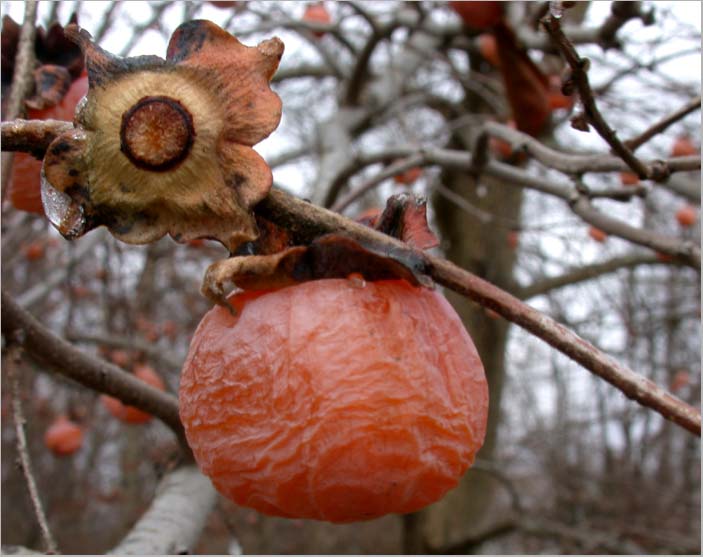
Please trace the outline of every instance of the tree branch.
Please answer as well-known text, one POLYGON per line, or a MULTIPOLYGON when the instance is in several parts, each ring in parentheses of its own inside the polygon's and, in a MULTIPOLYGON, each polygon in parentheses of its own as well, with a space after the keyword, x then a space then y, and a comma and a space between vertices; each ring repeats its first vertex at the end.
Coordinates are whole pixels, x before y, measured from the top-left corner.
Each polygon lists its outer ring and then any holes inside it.
MULTIPOLYGON (((24 101, 31 91, 33 84, 33 74, 35 62, 34 48, 35 44, 36 28, 37 0, 26 0, 23 24, 20 33, 17 53, 14 62, 14 73, 10 92, 5 112, 4 119, 13 120, 24 114, 24 101)), ((13 159, 13 154, 2 154, 2 169, 0 169, 0 200, 4 201, 7 191, 13 159)))
POLYGON ((527 300, 562 287, 574 285, 615 271, 619 269, 636 267, 645 264, 663 264, 654 255, 644 254, 632 254, 618 257, 602 262, 569 270, 561 275, 540 280, 518 290, 516 296, 522 300, 527 300))
POLYGON ((54 554, 58 553, 58 546, 49 528, 48 522, 40 500, 39 493, 33 474, 24 427, 25 421, 19 385, 19 367, 21 359, 21 346, 13 343, 8 350, 7 371, 11 383, 13 415, 17 440, 17 447, 20 465, 26 481, 32 505, 47 552, 54 554))
POLYGON ((84 353, 56 335, 20 306, 3 289, 1 297, 1 318, 2 334, 9 338, 16 334, 20 335, 22 345, 29 356, 39 360, 57 372, 93 390, 116 397, 126 404, 134 406, 159 418, 172 429, 178 438, 186 454, 190 453, 179 416, 177 400, 173 396, 156 389, 114 365, 84 353))
POLYGON ((543 20, 545 28, 553 41, 572 70, 572 77, 578 89, 581 100, 583 104, 586 116, 598 133, 641 179, 649 178, 647 167, 635 156, 630 149, 619 140, 616 133, 606 122, 597 107, 587 74, 589 62, 579 56, 574 46, 565 35, 561 27, 560 20, 551 15, 543 20))
POLYGON ((616 387, 630 398, 656 411, 666 418, 699 435, 701 430, 701 417, 698 411, 639 374, 616 362, 571 331, 497 287, 443 259, 424 253, 420 253, 399 241, 325 209, 318 207, 277 190, 272 190, 268 197, 259 204, 255 210, 269 220, 304 237, 312 238, 328 232, 343 232, 356 239, 386 246, 387 254, 396 254, 402 257, 424 258, 424 272, 437 282, 495 311, 510 321, 519 325, 616 387))
POLYGON ((201 534, 208 516, 216 502, 217 494, 210 481, 194 466, 183 466, 168 473, 161 481, 156 490, 156 495, 147 511, 122 541, 107 554, 132 555, 168 555, 191 554, 201 534))
MULTIPOLYGON (((701 416, 698 411, 650 381, 611 359, 571 331, 502 290, 445 260, 418 252, 401 242, 330 211, 301 200, 275 189, 254 210, 277 225, 293 232, 296 237, 312 239, 328 232, 343 232, 355 239, 386 246, 388 254, 424 259, 424 272, 437 282, 495 311, 510 321, 516 323, 613 385, 630 398, 656 411, 666 418, 700 436, 701 416)), ((564 186, 550 184, 542 178, 531 177, 506 165, 491 161, 486 167, 494 176, 506 178, 518 184, 563 197, 564 186)), ((471 154, 433 150, 436 158, 433 162, 464 165, 469 169, 471 162, 471 154)), ((653 247, 665 246, 660 251, 682 256, 682 248, 678 244, 673 248, 666 241, 653 247)), ((693 257, 685 259, 688 264, 700 268, 700 253, 695 247, 691 253, 698 256, 697 266, 693 257)), ((125 401, 136 406, 137 397, 125 401)), ((5 295, 3 295, 3 317, 5 314, 5 295)), ((174 405, 174 413, 177 420, 177 410, 174 405)), ((420 150, 426 156, 428 151, 420 150)))
POLYGON ((678 110, 654 124, 639 135, 629 140, 625 141, 626 146, 633 151, 656 135, 665 131, 668 127, 677 122, 692 112, 701 108, 701 97, 700 95, 690 101, 684 106, 678 110))

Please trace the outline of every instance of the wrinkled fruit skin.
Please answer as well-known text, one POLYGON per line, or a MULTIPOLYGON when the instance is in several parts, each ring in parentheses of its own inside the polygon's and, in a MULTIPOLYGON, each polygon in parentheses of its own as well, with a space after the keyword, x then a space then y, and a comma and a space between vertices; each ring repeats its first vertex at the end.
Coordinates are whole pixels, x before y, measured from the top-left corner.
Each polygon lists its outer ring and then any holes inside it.
POLYGON ((181 417, 189 443, 200 467, 222 494, 239 504, 271 515, 341 522, 363 521, 391 513, 410 513, 436 501, 456 485, 472 462, 484 439, 488 407, 488 391, 483 368, 472 341, 450 304, 438 292, 414 287, 401 280, 371 282, 333 279, 308 282, 270 292, 245 292, 230 297, 238 316, 216 306, 204 317, 193 338, 182 374, 179 397, 181 417))

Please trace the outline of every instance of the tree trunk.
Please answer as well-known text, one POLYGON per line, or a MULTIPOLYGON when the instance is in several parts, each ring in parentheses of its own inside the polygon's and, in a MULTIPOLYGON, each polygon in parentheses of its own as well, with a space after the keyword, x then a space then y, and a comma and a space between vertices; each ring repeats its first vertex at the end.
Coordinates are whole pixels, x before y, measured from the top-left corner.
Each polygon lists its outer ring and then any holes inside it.
MULTIPOLYGON (((442 177, 443 184, 472 205, 499 218, 485 224, 442 197, 438 196, 434 199, 437 223, 446 242, 446 257, 453 262, 503 288, 508 288, 512 281, 515 251, 506 241, 509 230, 504 221, 519 222, 523 190, 481 178, 477 180, 467 174, 446 172, 442 177)), ((467 538, 473 538, 488 530, 498 517, 494 511, 496 481, 483 472, 470 470, 457 487, 441 501, 422 512, 422 524, 426 549, 434 551, 458 543, 467 538)), ((490 397, 488 427, 484 444, 478 455, 482 460, 492 460, 496 445, 505 368, 505 353, 508 329, 508 322, 489 316, 481 307, 452 292, 447 292, 446 296, 459 314, 473 339, 484 366, 489 386, 490 397)))

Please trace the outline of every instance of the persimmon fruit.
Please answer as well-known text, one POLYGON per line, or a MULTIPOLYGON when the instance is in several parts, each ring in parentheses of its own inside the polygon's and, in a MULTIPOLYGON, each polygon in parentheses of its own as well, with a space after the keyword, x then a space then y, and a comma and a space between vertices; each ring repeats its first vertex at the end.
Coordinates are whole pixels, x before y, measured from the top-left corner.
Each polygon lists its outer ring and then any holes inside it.
POLYGON ((697 216, 696 211, 694 207, 690 205, 685 205, 676 212, 676 218, 680 226, 684 228, 688 228, 694 225, 696 221, 697 216))
POLYGON ((38 240, 32 242, 28 244, 23 248, 23 252, 25 257, 28 261, 36 261, 44 258, 45 254, 46 248, 45 242, 38 240))
MULTIPOLYGON (((18 152, 14 157, 9 187, 9 197, 12 204, 18 210, 40 214, 44 214, 41 196, 40 176, 42 161, 37 159, 30 155, 18 152)), ((61 102, 50 108, 39 110, 29 109, 27 117, 31 119, 54 119, 68 121, 72 121, 77 103, 88 91, 88 79, 86 74, 73 82, 61 102)))
POLYGON ((84 435, 83 430, 79 425, 72 421, 67 417, 62 415, 57 417, 55 420, 45 432, 44 441, 46 447, 58 456, 67 456, 72 454, 79 450, 82 445, 84 435))
POLYGON ((509 247, 513 250, 517 249, 519 242, 519 232, 515 230, 510 230, 506 237, 506 241, 509 247))
POLYGON ((450 1, 449 5, 460 17, 466 26, 475 29, 487 29, 499 23, 503 18, 503 9, 502 2, 496 1, 475 1, 450 1))
POLYGON ((688 136, 679 136, 675 141, 672 147, 671 156, 674 157, 690 156, 698 154, 698 151, 688 136))
POLYGON ((497 68, 500 67, 500 59, 497 50, 497 45, 495 37, 492 33, 483 33, 477 37, 478 48, 481 56, 493 66, 497 68))
POLYGON ((422 167, 413 167, 401 173, 394 176, 394 181, 399 184, 408 185, 412 184, 419 179, 422 174, 422 167))
POLYGON ((633 186, 639 184, 639 178, 637 174, 630 172, 621 172, 620 177, 621 183, 626 186, 633 186))
POLYGON ((221 494, 239 504, 269 515, 322 520, 339 523, 366 520, 387 514, 413 512, 437 500, 454 487, 472 462, 484 439, 488 406, 488 391, 483 367, 472 341, 454 310, 439 293, 398 280, 370 282, 326 278, 276 290, 240 292, 228 298, 237 315, 218 305, 205 315, 194 335, 182 373, 179 395, 180 416, 196 461, 221 494))
POLYGON ((605 242, 608 236, 605 232, 595 227, 590 227, 588 232, 590 237, 597 242, 601 243, 605 242))
MULTIPOLYGON (((330 14, 322 1, 318 3, 310 4, 306 7, 303 17, 303 21, 314 23, 329 24, 333 21, 330 14)), ((325 33, 322 31, 312 31, 313 35, 318 38, 323 37, 325 33)))
MULTIPOLYGON (((151 414, 141 411, 135 407, 126 405, 116 398, 105 395, 101 395, 100 399, 102 404, 113 416, 122 421, 129 424, 143 424, 149 422, 152 418, 151 414)), ((161 378, 152 367, 144 364, 136 364, 133 370, 134 375, 138 378, 151 386, 160 390, 165 390, 165 384, 161 378)))

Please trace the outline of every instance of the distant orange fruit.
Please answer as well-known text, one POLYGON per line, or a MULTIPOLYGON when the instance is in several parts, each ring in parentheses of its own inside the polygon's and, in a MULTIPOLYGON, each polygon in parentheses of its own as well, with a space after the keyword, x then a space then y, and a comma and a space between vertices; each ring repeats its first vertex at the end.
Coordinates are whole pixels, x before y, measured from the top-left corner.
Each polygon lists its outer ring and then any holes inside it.
POLYGON ((589 236, 594 240, 600 243, 605 242, 608 236, 605 232, 595 227, 589 227, 589 236))
POLYGON ((517 248, 519 244, 519 231, 512 230, 508 232, 506 239, 508 246, 513 250, 517 248))
POLYGON ((82 428, 64 415, 57 417, 45 433, 44 440, 46 446, 57 456, 67 456, 74 453, 79 450, 82 445, 84 436, 82 428))
POLYGON ((486 29, 500 22, 503 18, 503 2, 495 1, 473 1, 450 1, 449 5, 460 17, 463 21, 465 25, 474 29, 486 29))
POLYGON ((620 179, 622 184, 627 186, 639 184, 639 178, 636 173, 628 172, 620 172, 620 179))
POLYGON ((29 261, 36 261, 44 258, 45 254, 45 241, 38 240, 30 243, 25 246, 23 250, 25 258, 29 261))
MULTIPOLYGON (((15 153, 9 188, 9 197, 13 206, 19 210, 40 214, 44 213, 41 199, 40 176, 42 161, 37 159, 30 155, 22 153, 15 153)), ((39 110, 29 109, 28 114, 28 119, 55 119, 69 121, 73 120, 76 105, 87 92, 88 88, 88 79, 86 75, 74 81, 60 103, 50 108, 39 110)))
POLYGON ((690 205, 686 205, 678 210, 676 214, 676 218, 678 222, 681 227, 688 228, 694 225, 697 219, 697 212, 695 208, 690 205))
POLYGON ((676 372, 671 382, 670 388, 672 392, 677 392, 685 387, 690 384, 690 375, 688 371, 684 369, 681 369, 676 372))
POLYGON ((491 33, 483 33, 477 37, 479 51, 482 57, 494 67, 500 67, 500 59, 498 55, 495 36, 491 33))
MULTIPOLYGON (((143 424, 148 422, 152 419, 151 415, 132 406, 126 405, 116 398, 101 394, 100 401, 112 415, 122 421, 129 424, 143 424)), ((162 379, 150 366, 143 364, 136 364, 133 371, 135 376, 151 386, 160 390, 165 390, 165 385, 162 379)))
POLYGON ((690 156, 698 154, 699 152, 694 145, 691 140, 688 136, 679 136, 675 141, 672 147, 671 156, 674 157, 690 156))
POLYGON ((394 181, 399 184, 409 185, 412 184, 419 179, 422 174, 422 167, 413 167, 401 173, 394 176, 394 181))
POLYGON ((243 292, 229 298, 238 315, 218 306, 205 315, 194 335, 182 373, 179 396, 180 416, 198 465, 223 495, 242 505, 270 515, 341 522, 367 520, 387 514, 413 512, 437 500, 454 487, 471 463, 484 440, 489 396, 483 368, 475 348, 454 310, 438 292, 412 286, 400 280, 361 283, 344 279, 314 280, 275 291, 243 292))
MULTIPOLYGON (((322 2, 313 4, 309 4, 306 8, 303 16, 303 20, 308 22, 326 24, 330 24, 332 21, 330 13, 322 2)), ((320 39, 326 33, 322 31, 313 31, 313 35, 320 39)))

